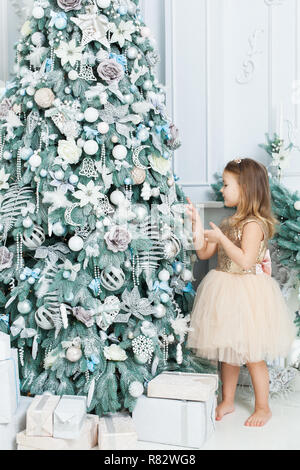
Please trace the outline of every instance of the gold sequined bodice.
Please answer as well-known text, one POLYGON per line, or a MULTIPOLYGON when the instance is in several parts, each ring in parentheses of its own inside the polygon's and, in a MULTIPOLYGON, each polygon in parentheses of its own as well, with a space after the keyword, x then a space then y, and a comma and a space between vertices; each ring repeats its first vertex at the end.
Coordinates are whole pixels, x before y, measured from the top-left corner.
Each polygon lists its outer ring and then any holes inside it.
POLYGON ((230 217, 223 219, 219 227, 226 236, 237 246, 241 249, 242 234, 244 225, 250 221, 254 221, 258 222, 262 229, 264 234, 264 238, 261 242, 259 251, 256 262, 250 269, 246 270, 242 268, 234 262, 231 259, 220 244, 218 246, 218 265, 216 270, 221 271, 228 272, 234 274, 256 274, 256 264, 260 264, 264 260, 268 246, 268 237, 266 224, 256 217, 252 216, 245 219, 237 225, 231 226, 229 222, 230 217))

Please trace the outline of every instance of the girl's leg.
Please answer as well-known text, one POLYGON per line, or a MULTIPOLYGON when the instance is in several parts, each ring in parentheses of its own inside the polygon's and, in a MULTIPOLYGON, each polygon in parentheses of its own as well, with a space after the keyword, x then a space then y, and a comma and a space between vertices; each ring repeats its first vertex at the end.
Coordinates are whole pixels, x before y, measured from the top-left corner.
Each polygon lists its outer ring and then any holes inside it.
POLYGON ((235 366, 222 362, 221 367, 222 392, 222 402, 217 406, 216 411, 216 420, 221 420, 224 415, 230 413, 234 411, 234 401, 237 384, 240 370, 240 366, 235 366))
POLYGON ((247 366, 250 373, 255 394, 255 410, 253 414, 249 417, 245 423, 246 426, 261 426, 265 425, 272 415, 271 411, 269 407, 269 375, 267 366, 264 360, 257 363, 248 363, 247 366))

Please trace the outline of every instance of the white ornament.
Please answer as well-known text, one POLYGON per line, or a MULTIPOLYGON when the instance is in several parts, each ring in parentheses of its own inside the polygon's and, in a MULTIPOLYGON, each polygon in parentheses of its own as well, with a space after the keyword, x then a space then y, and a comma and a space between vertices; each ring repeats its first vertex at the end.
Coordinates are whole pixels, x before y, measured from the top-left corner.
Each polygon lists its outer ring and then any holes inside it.
POLYGON ((40 32, 36 32, 32 34, 31 39, 32 44, 36 46, 40 46, 44 44, 45 40, 45 37, 43 33, 40 32))
POLYGON ((137 221, 141 222, 144 220, 148 213, 148 211, 146 207, 142 205, 136 204, 132 207, 133 212, 137 215, 136 216, 137 221))
POLYGON ((69 248, 73 251, 75 252, 79 251, 83 248, 84 242, 82 238, 76 235, 72 237, 71 237, 68 243, 69 248))
POLYGON ((193 274, 190 270, 186 269, 184 269, 181 275, 182 280, 186 282, 192 280, 193 274))
POLYGON ((71 70, 68 74, 68 78, 73 81, 76 80, 77 80, 78 76, 78 72, 75 70, 71 70))
POLYGON ((150 80, 146 80, 143 85, 143 89, 146 91, 151 90, 152 88, 152 81, 150 80))
POLYGON ((36 19, 40 19, 44 17, 44 10, 43 8, 39 6, 35 6, 32 11, 32 16, 36 19))
POLYGON ((37 90, 34 96, 34 99, 37 105, 43 109, 46 109, 51 107, 54 102, 55 98, 53 91, 49 88, 44 87, 46 88, 41 88, 37 90))
POLYGON ((23 221, 22 223, 24 228, 28 228, 32 226, 33 222, 31 218, 30 217, 26 217, 23 221))
POLYGON ((22 314, 27 314, 31 311, 32 307, 32 305, 30 301, 29 300, 25 300, 20 302, 17 304, 17 310, 22 314))
POLYGON ((33 250, 37 249, 40 246, 44 243, 45 239, 45 234, 43 229, 39 226, 35 225, 30 236, 28 236, 25 234, 22 235, 22 241, 23 243, 28 249, 33 250))
POLYGON ((109 7, 111 3, 111 0, 97 0, 97 5, 98 3, 99 8, 105 9, 109 7))
POLYGON ((104 135, 108 133, 109 131, 109 124, 105 122, 102 122, 98 124, 97 129, 99 132, 99 133, 104 135))
POLYGON ((182 364, 183 360, 182 349, 181 344, 177 344, 176 353, 176 362, 180 365, 182 364))
POLYGON ((152 188, 151 192, 152 196, 156 198, 157 197, 159 197, 160 193, 160 189, 158 188, 152 188))
POLYGON ((132 60, 136 59, 138 52, 137 48, 135 47, 130 47, 127 52, 127 57, 132 60))
POLYGON ((158 319, 163 318, 166 314, 166 307, 164 305, 160 304, 153 306, 153 314, 152 312, 153 317, 157 318, 158 319))
POLYGON ((114 205, 118 206, 122 205, 123 202, 124 204, 125 198, 126 200, 124 193, 118 190, 116 190, 112 192, 110 196, 110 200, 114 205))
POLYGON ((62 236, 63 235, 66 233, 66 227, 61 224, 63 223, 59 222, 56 222, 53 226, 52 228, 54 235, 58 236, 62 236))
POLYGON ((123 285, 125 281, 125 276, 124 272, 120 269, 113 266, 109 266, 104 269, 101 273, 100 277, 101 283, 106 290, 112 291, 119 290, 123 285))
POLYGON ((129 394, 133 397, 136 398, 140 397, 143 393, 144 391, 144 387, 142 383, 137 381, 135 381, 131 383, 128 390, 129 390, 129 394))
POLYGON ((97 142, 93 140, 90 140, 86 141, 83 148, 84 148, 84 152, 88 155, 94 155, 98 152, 99 148, 99 146, 97 142))
POLYGON ((81 359, 82 355, 82 350, 73 346, 72 346, 68 348, 66 352, 66 358, 71 362, 76 362, 81 359))
POLYGON ((170 278, 170 273, 165 269, 164 269, 158 274, 158 278, 162 281, 163 281, 167 282, 170 278))
POLYGON ((84 117, 86 121, 91 123, 96 122, 99 117, 99 113, 97 109, 92 107, 88 107, 84 113, 84 117))
POLYGON ((40 166, 42 162, 42 160, 40 156, 36 153, 34 153, 29 159, 28 161, 31 167, 36 168, 40 166))
POLYGON ((127 148, 125 146, 121 145, 116 145, 113 150, 113 154, 114 158, 119 159, 117 160, 122 160, 126 158, 127 154, 127 148))
POLYGON ((295 210, 300 211, 300 201, 296 201, 294 205, 295 210))
POLYGON ((151 29, 148 27, 142 27, 141 30, 141 36, 147 38, 145 37, 150 37, 151 33, 151 29))

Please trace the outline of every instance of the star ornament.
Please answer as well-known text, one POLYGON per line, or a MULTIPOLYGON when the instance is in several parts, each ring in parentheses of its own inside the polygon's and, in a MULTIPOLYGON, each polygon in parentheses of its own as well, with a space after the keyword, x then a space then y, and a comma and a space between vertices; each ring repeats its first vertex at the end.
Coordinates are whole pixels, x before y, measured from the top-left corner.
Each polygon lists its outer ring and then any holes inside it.
POLYGON ((79 14, 78 17, 71 17, 71 21, 75 23, 82 31, 83 36, 82 39, 82 45, 86 45, 92 41, 96 41, 101 43, 103 45, 109 50, 110 45, 107 38, 107 33, 109 29, 109 25, 107 17, 104 15, 98 15, 96 5, 91 5, 85 9, 89 12, 86 14, 79 14))

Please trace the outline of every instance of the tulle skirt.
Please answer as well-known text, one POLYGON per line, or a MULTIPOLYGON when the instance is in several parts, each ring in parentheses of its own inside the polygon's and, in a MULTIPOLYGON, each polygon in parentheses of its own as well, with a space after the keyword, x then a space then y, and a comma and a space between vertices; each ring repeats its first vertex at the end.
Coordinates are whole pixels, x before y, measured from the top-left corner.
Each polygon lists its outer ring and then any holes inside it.
POLYGON ((291 313, 288 308, 277 281, 267 274, 234 274, 213 269, 207 274, 198 287, 192 312, 191 323, 193 330, 189 332, 187 346, 192 349, 197 356, 211 360, 224 362, 240 366, 249 362, 272 361, 279 357, 286 357, 290 350, 291 345, 297 334, 297 329, 293 322, 291 313))

